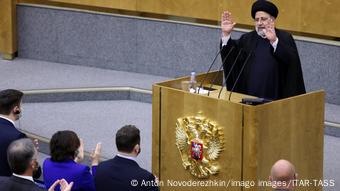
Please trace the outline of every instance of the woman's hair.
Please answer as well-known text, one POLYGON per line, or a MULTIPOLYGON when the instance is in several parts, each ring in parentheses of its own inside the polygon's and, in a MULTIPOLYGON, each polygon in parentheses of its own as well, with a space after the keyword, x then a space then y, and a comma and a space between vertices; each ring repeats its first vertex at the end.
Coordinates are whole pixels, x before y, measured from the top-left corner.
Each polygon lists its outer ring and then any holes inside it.
POLYGON ((55 162, 59 162, 64 161, 69 159, 74 160, 78 152, 78 149, 80 145, 80 141, 76 133, 72 131, 66 130, 64 131, 59 131, 54 134, 50 142, 51 160, 55 162))

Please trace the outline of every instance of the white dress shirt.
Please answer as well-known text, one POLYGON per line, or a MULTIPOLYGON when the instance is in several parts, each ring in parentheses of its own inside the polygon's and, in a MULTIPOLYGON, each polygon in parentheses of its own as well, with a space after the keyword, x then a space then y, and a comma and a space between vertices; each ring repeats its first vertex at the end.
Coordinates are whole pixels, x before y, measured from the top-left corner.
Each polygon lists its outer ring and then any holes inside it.
POLYGON ((118 153, 117 156, 119 156, 119 157, 131 160, 136 161, 136 157, 129 156, 125 155, 122 153, 118 153))
POLYGON ((14 127, 15 125, 14 121, 13 121, 10 119, 2 115, 0 115, 0 118, 7 120, 13 124, 14 127))
POLYGON ((20 175, 13 173, 13 177, 14 176, 24 179, 34 182, 33 177, 31 176, 26 176, 20 175))

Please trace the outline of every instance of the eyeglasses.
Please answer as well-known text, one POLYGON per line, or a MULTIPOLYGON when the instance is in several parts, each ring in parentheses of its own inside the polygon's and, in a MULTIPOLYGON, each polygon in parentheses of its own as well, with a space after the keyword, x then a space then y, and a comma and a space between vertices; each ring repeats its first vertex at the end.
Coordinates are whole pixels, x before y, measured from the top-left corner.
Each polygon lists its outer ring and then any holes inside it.
POLYGON ((254 21, 256 23, 258 23, 262 21, 262 22, 266 22, 270 20, 270 18, 268 17, 257 17, 259 18, 255 18, 254 21))

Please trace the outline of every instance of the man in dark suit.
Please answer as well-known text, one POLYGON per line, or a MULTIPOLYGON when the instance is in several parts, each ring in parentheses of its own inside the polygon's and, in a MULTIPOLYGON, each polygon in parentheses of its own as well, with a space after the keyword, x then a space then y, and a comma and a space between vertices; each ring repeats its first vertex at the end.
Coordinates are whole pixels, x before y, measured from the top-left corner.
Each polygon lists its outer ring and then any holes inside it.
MULTIPOLYGON (((36 185, 33 179, 33 173, 37 168, 39 166, 37 161, 38 153, 31 139, 26 138, 22 138, 24 139, 19 139, 11 143, 8 148, 7 155, 8 160, 10 168, 13 173, 10 177, 0 177, 0 191, 41 191, 45 190, 36 185)), ((53 191, 55 187, 59 184, 62 191, 70 191, 73 183, 68 184, 64 179, 58 180, 50 187, 49 191, 53 191)))
POLYGON ((9 144, 13 141, 21 138, 25 138, 27 136, 22 133, 17 129, 15 127, 14 121, 18 120, 20 116, 21 112, 21 103, 23 95, 21 91, 11 89, 7 89, 0 92, 0 176, 11 176, 12 174, 7 161, 6 155, 9 144))
POLYGON ((278 14, 278 8, 272 2, 264 0, 258 0, 253 3, 251 11, 251 15, 254 20, 255 30, 242 35, 238 40, 231 39, 231 33, 236 23, 233 20, 230 12, 226 11, 222 14, 221 25, 222 31, 221 50, 222 60, 225 60, 224 69, 228 90, 232 89, 237 92, 273 100, 280 99, 305 93, 305 89, 300 60, 295 42, 291 35, 287 32, 275 28, 275 21, 278 14))
POLYGON ((95 185, 97 191, 116 190, 134 191, 155 190, 159 190, 157 181, 156 183, 156 177, 146 170, 142 168, 136 163, 135 159, 141 151, 140 144, 140 134, 139 129, 132 125, 126 125, 117 131, 116 136, 116 144, 119 154, 112 159, 100 163, 97 169, 95 177, 95 185))
MULTIPOLYGON (((0 176, 11 176, 12 174, 7 161, 6 154, 8 145, 13 141, 22 138, 26 138, 26 135, 15 128, 15 125, 14 121, 17 121, 20 117, 22 112, 21 109, 21 105, 23 96, 23 92, 18 90, 10 89, 0 91, 0 176)), ((34 173, 33 178, 37 179, 42 175, 40 165, 34 173)), ((35 140, 35 141, 37 145, 37 140, 35 140)))

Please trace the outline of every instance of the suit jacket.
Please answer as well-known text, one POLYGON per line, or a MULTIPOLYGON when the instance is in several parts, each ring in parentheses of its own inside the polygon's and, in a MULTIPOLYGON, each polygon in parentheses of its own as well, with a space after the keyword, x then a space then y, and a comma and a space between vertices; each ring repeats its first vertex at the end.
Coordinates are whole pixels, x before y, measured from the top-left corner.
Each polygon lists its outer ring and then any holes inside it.
POLYGON ((12 174, 7 159, 7 149, 11 142, 18 139, 22 138, 26 138, 26 135, 22 133, 18 130, 15 127, 11 122, 5 119, 1 118, 0 119, 0 176, 11 176, 12 174))
MULTIPOLYGON (((276 89, 278 90, 278 94, 275 99, 279 99, 306 93, 305 89, 300 60, 295 42, 291 35, 283 30, 275 29, 279 41, 275 51, 272 49, 271 53, 273 60, 277 66, 277 71, 273 71, 277 76, 278 81, 276 89)), ((256 55, 254 54, 260 38, 256 32, 257 31, 252 31, 241 36, 239 40, 229 40, 227 45, 223 47, 221 52, 222 60, 226 59, 224 66, 225 78, 230 72, 230 76, 227 80, 227 86, 229 90, 233 87, 238 76, 241 73, 240 77, 237 82, 234 91, 245 94, 249 94, 249 78, 256 55), (235 61, 239 51, 242 51, 233 69, 231 69, 233 61, 235 61), (249 60, 245 62, 249 54, 250 55, 249 60), (245 66, 242 72, 242 66, 245 65, 245 66), (229 52, 231 54, 226 58, 229 52), (236 49, 230 51, 234 47, 236 49)), ((259 95, 253 95, 259 97, 259 95)))
MULTIPOLYGON (((93 176, 96 172, 96 166, 92 166, 92 175, 88 166, 81 164, 79 164, 72 160, 68 160, 61 162, 54 162, 49 158, 48 158, 44 161, 43 166, 43 172, 44 180, 46 188, 49 188, 57 179, 61 179, 63 178, 68 182, 69 182, 73 181, 74 183, 72 189, 72 191, 94 191, 95 187, 94 183, 93 176)), ((59 188, 55 190, 59 190, 59 188)))
POLYGON ((135 161, 117 156, 112 159, 103 162, 98 165, 97 172, 95 178, 95 183, 97 191, 108 191, 106 190, 115 191, 113 190, 122 191, 134 191, 155 190, 159 190, 158 186, 155 186, 155 177, 151 173, 144 169, 140 167, 135 161), (137 182, 139 184, 136 186, 132 186, 132 184, 137 182))
POLYGON ((42 191, 45 190, 37 186, 34 182, 21 178, 14 176, 10 176, 12 177, 0 177, 0 190, 3 191, 42 191))

